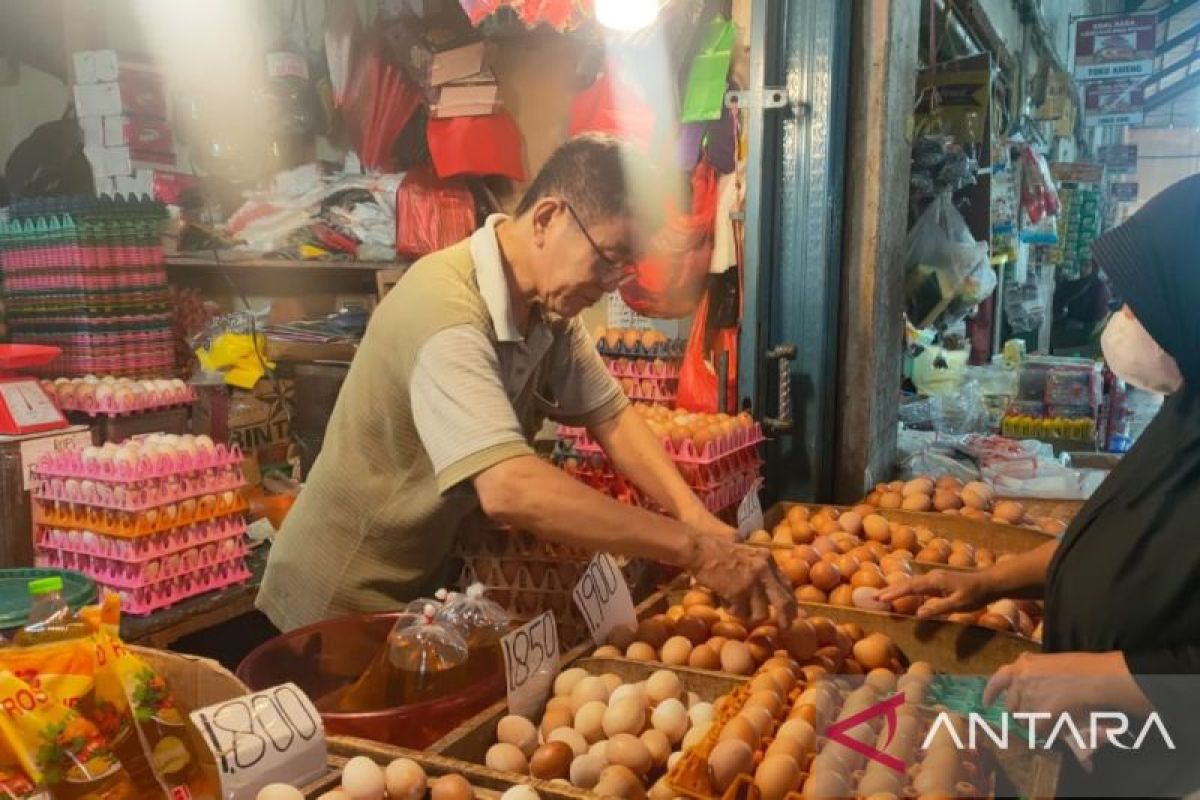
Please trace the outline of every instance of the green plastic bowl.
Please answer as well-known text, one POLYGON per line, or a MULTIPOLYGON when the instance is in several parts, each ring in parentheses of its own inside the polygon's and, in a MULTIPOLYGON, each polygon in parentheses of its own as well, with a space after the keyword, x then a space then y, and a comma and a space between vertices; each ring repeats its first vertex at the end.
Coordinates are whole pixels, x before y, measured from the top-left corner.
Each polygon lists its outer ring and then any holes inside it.
POLYGON ((96 601, 96 585, 90 578, 79 572, 46 568, 0 569, 0 630, 8 630, 21 627, 26 623, 31 605, 28 587, 30 581, 57 576, 63 580, 63 598, 73 610, 96 601))

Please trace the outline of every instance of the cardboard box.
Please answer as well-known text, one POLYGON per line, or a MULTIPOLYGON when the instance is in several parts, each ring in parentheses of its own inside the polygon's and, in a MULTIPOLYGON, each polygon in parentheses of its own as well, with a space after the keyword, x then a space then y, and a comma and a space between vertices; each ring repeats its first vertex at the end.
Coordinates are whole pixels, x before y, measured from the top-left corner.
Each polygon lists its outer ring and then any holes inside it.
POLYGON ((500 106, 499 90, 495 82, 489 83, 456 83, 443 86, 438 94, 438 98, 432 109, 432 116, 437 119, 453 117, 488 115, 494 113, 500 106))
POLYGON ((117 81, 127 74, 155 70, 148 56, 123 53, 112 49, 100 49, 102 50, 80 51, 73 54, 73 61, 75 72, 75 83, 86 85, 117 81))
POLYGON ((477 75, 484 69, 484 42, 477 42, 438 53, 433 56, 430 67, 429 82, 431 86, 440 86, 477 75))
POLYGON ((165 119, 167 115, 167 104, 165 87, 161 74, 152 70, 127 72, 116 81, 91 84, 78 84, 73 87, 76 110, 78 117, 98 117, 127 114, 165 119))
POLYGON ((291 436, 291 419, 295 416, 293 380, 277 380, 282 393, 276 389, 276 383, 265 379, 258 382, 253 391, 231 389, 228 422, 230 443, 237 445, 246 455, 257 454, 263 464, 286 462, 291 436))
POLYGON ((143 154, 161 153, 171 155, 175 154, 175 144, 172 130, 168 122, 159 119, 121 115, 112 115, 102 118, 102 133, 104 146, 111 147, 126 146, 141 159, 143 154))

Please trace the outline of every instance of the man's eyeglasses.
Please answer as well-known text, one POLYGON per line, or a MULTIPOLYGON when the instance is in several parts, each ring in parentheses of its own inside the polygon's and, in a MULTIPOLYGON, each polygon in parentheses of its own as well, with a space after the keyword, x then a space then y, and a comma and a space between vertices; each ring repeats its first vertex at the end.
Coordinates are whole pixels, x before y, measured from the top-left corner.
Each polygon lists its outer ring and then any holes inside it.
POLYGON ((611 257, 603 251, 591 235, 570 203, 566 201, 565 206, 581 232, 584 236, 601 262, 612 271, 619 273, 623 272, 628 263, 628 259, 618 260, 611 257))

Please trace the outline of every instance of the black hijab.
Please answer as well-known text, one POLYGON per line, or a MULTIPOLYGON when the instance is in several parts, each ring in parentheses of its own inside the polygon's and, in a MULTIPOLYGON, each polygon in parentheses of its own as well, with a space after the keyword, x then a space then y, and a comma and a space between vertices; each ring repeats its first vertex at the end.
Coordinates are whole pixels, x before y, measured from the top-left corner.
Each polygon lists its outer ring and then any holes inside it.
MULTIPOLYGON (((1093 258, 1109 279, 1115 294, 1128 305, 1155 341, 1176 360, 1184 379, 1184 389, 1170 397, 1132 449, 1088 501, 1065 534, 1047 575, 1044 649, 1049 652, 1122 652, 1132 673, 1169 728, 1178 732, 1189 750, 1200 748, 1196 722, 1200 717, 1200 697, 1166 675, 1200 674, 1200 540, 1196 528, 1200 515, 1200 175, 1179 182, 1152 199, 1125 223, 1101 237, 1093 247, 1093 258)), ((1109 747, 1097 752, 1096 772, 1087 777, 1077 772, 1072 758, 1066 759, 1067 785, 1110 789, 1139 783, 1142 796, 1183 793, 1200 788, 1200 762, 1176 751, 1134 753, 1109 747), (1146 780, 1148 766, 1156 781, 1146 780)))

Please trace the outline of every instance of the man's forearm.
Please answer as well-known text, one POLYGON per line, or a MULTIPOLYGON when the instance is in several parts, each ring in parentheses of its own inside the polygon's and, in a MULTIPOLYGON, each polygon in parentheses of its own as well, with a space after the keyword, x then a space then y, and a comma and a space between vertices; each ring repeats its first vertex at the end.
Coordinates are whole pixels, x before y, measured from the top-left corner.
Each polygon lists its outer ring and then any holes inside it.
POLYGON ((1049 566, 1060 541, 1053 539, 1034 549, 1014 556, 996 564, 982 574, 986 581, 987 589, 992 598, 1038 599, 1043 596, 1049 566))
POLYGON ((619 473, 632 481, 637 488, 653 499, 677 519, 687 520, 704 512, 703 505, 688 486, 658 440, 631 406, 612 419, 592 429, 590 433, 601 445, 619 473))
POLYGON ((545 539, 593 551, 605 551, 655 560, 678 566, 688 567, 693 557, 693 532, 687 525, 655 513, 622 504, 595 491, 535 457, 527 456, 502 463, 477 477, 475 483, 486 513, 495 520, 545 539))

